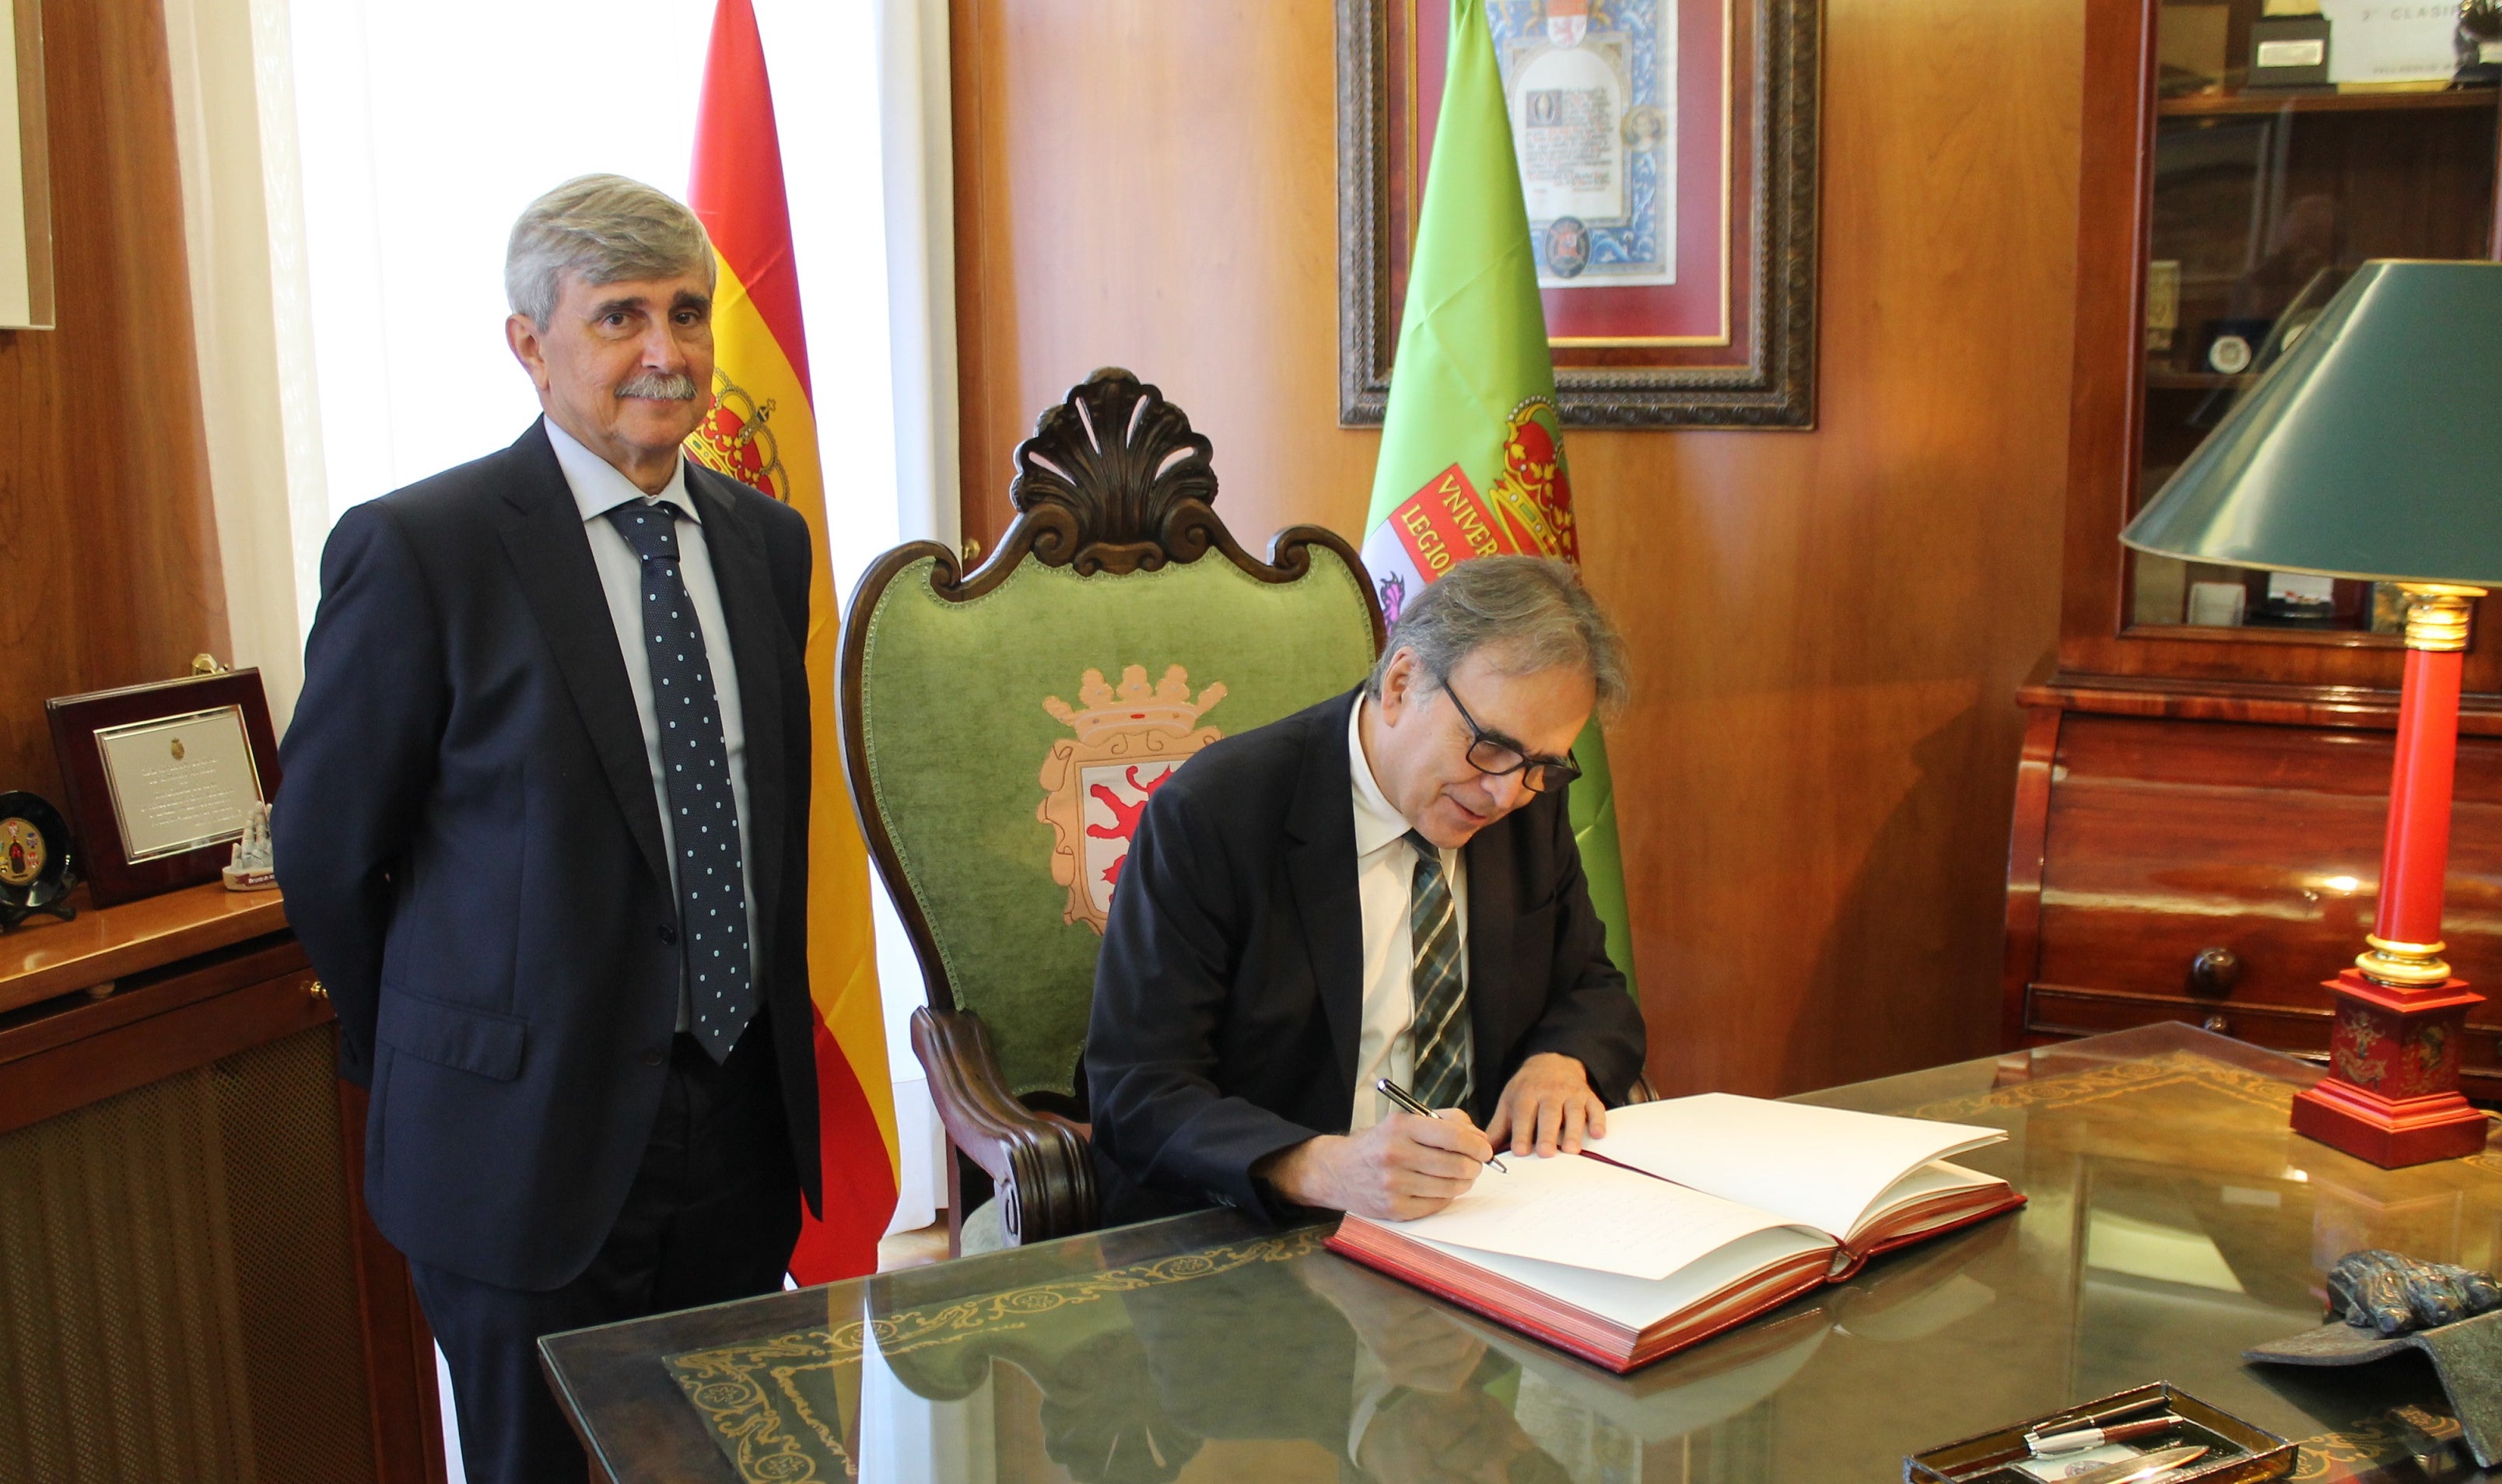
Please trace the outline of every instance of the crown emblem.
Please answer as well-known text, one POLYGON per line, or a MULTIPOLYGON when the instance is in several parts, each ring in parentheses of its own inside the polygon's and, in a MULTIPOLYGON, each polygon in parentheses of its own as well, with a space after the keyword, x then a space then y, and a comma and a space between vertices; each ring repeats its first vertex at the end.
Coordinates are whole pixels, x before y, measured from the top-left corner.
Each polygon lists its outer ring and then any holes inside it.
POLYGON ((1044 697, 1043 706, 1050 715, 1075 731, 1080 745, 1093 747, 1110 733, 1152 727, 1184 736, 1196 728, 1200 716, 1216 705, 1228 692, 1222 682, 1205 686, 1194 701, 1184 666, 1170 665, 1160 682, 1150 689, 1144 665, 1128 665, 1117 690, 1107 683, 1099 670, 1090 668, 1083 673, 1078 696, 1087 709, 1079 711, 1055 695, 1044 697))
POLYGON ((774 398, 760 401, 717 366, 714 374, 714 403, 686 444, 687 451, 707 468, 733 478, 787 504, 791 492, 770 422, 777 407, 774 398))
POLYGON ((1037 777, 1045 794, 1034 816, 1053 829, 1050 869, 1055 883, 1068 891, 1062 921, 1103 930, 1122 867, 1149 800, 1194 753, 1222 736, 1216 727, 1200 725, 1200 718, 1227 695, 1227 686, 1211 682, 1193 696, 1186 668, 1172 664, 1152 687, 1143 664, 1126 666, 1116 688, 1097 668, 1083 671, 1078 695, 1082 710, 1052 694, 1042 700, 1043 709, 1075 733, 1055 740, 1037 777))

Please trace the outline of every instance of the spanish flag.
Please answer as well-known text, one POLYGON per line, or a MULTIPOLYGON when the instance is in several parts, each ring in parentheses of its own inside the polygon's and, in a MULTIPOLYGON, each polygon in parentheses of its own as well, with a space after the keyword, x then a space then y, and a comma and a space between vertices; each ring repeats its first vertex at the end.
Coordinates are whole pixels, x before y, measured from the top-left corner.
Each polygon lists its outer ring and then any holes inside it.
POLYGON ((848 798, 833 707, 839 609, 828 566, 828 523, 784 179, 765 64, 751 0, 718 0, 700 96, 690 198, 711 237, 716 256, 714 409, 687 445, 694 458, 799 509, 811 528, 818 581, 812 586, 804 661, 810 679, 813 738, 808 947, 819 1086, 824 1195, 823 1220, 806 1219, 790 1269, 802 1283, 820 1283, 875 1271, 877 1242, 892 1218, 898 1190, 898 1142, 876 972, 866 856, 848 798))

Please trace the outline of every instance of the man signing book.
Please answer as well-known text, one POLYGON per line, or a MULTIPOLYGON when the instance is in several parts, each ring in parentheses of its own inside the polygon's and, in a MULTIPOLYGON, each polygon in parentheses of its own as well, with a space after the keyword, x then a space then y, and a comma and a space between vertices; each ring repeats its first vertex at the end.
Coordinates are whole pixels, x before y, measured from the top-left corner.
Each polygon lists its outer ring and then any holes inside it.
POLYGON ((1204 749, 1152 796, 1123 866, 1100 954, 1085 1062, 1107 1225, 1218 1203, 1279 1220, 1305 1206, 1402 1220, 1433 1212, 1467 1191, 1501 1145, 1519 1155, 1575 1152, 1639 1076, 1645 1043, 1640 1012, 1606 952, 1566 809, 1572 743, 1592 715, 1620 705, 1626 687, 1622 640, 1564 562, 1494 556, 1463 562, 1410 600, 1371 676, 1358 690, 1204 749), (1385 1078, 1440 1112, 1433 1119, 1400 1111, 1375 1084, 1385 1078))

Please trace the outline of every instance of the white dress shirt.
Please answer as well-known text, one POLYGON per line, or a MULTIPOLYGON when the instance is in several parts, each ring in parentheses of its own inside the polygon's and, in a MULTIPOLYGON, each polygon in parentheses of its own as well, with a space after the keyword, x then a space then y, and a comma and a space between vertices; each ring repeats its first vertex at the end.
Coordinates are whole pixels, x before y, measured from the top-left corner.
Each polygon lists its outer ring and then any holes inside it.
MULTIPOLYGON (((1361 695, 1350 711, 1348 741, 1358 885, 1362 926, 1363 998, 1357 1073, 1349 1131, 1361 1131, 1389 1116, 1396 1106, 1374 1089, 1375 1080, 1384 1077, 1410 1091, 1416 1052, 1408 1032, 1415 1015, 1410 910, 1416 853, 1404 838, 1412 826, 1382 793, 1363 748, 1361 722, 1371 700, 1361 695)), ((1467 983, 1468 908, 1465 864, 1459 851, 1438 850, 1453 901, 1463 984, 1467 983)), ((1471 1055, 1468 1018, 1460 1018, 1464 1058, 1471 1055)))
MULTIPOLYGON (((680 459, 667 486, 656 496, 647 496, 616 467, 579 442, 550 418, 542 422, 582 517, 637 710, 674 892, 677 860, 642 616, 642 573, 639 556, 605 513, 627 502, 671 501, 685 516, 676 525, 680 576, 691 597, 710 663, 739 827, 752 965, 760 949, 755 928, 751 815, 745 760, 743 715, 734 654, 697 507, 687 489, 684 458, 680 459)), ((690 1023, 689 997, 682 983, 676 1029, 686 1030, 690 1023)))

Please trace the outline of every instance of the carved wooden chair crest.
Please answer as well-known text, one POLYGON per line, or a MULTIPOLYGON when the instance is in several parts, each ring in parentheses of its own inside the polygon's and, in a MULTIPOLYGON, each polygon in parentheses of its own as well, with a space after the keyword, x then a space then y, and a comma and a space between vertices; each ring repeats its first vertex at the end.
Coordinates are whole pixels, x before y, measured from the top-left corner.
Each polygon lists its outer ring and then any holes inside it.
POLYGON ((951 1228, 993 1187, 1011 1244, 1091 1230, 1097 1218, 1080 1062, 1101 931, 1131 833, 1151 793, 1197 749, 1343 691, 1366 674, 1383 640, 1378 603, 1354 550, 1334 532, 1302 525, 1278 533, 1265 561, 1244 553, 1215 514, 1210 444, 1158 389, 1121 369, 1104 369, 1069 391, 1015 452, 1014 521, 989 557, 968 573, 945 547, 924 541, 889 552, 864 574, 845 615, 839 666, 840 719, 851 789, 871 854, 906 926, 923 972, 927 1002, 913 1017, 913 1042, 951 1142, 951 1228))

